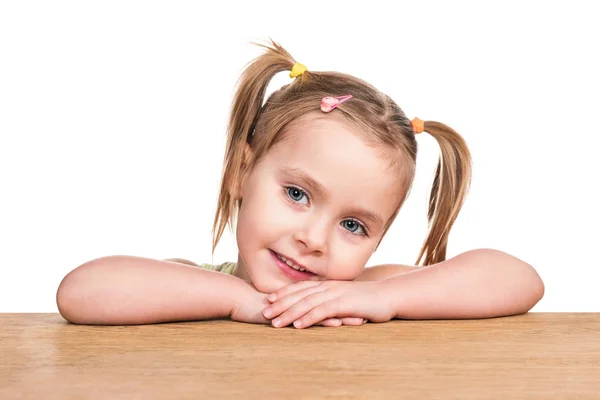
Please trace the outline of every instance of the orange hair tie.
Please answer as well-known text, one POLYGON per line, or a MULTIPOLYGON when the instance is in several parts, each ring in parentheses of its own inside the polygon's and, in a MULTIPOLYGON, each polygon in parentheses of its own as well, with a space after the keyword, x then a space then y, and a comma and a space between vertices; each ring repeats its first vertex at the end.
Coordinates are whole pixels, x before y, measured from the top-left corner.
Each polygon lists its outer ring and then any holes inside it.
POLYGON ((424 131, 424 121, 419 119, 420 118, 415 117, 411 122, 412 127, 415 132, 415 134, 418 134, 424 131))

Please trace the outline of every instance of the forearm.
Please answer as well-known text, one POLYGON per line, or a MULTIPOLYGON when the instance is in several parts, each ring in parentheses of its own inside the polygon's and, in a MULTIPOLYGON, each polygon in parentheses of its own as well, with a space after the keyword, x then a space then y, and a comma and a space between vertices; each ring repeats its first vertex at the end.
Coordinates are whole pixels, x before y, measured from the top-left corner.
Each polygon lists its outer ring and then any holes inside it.
POLYGON ((245 283, 241 280, 233 276, 209 270, 152 259, 129 256, 114 256, 101 258, 82 265, 71 272, 63 279, 57 293, 57 302, 60 313, 70 322, 80 324, 122 325, 155 323, 173 321, 198 320, 228 317, 234 306, 234 295, 239 292, 245 283))
POLYGON ((411 272, 386 279, 381 283, 385 286, 397 319, 458 319, 485 318, 521 314, 531 309, 543 296, 544 286, 537 272, 528 264, 503 252, 489 249, 480 249, 464 253, 446 261, 411 272))

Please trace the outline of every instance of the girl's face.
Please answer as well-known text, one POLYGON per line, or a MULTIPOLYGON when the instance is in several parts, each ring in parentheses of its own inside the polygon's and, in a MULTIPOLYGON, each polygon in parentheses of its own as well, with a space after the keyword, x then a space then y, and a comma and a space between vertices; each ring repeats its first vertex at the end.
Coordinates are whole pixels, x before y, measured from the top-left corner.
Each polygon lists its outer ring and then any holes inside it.
POLYGON ((261 292, 269 293, 299 280, 352 280, 359 276, 380 241, 386 223, 396 208, 403 189, 400 183, 402 177, 394 173, 388 161, 382 157, 381 150, 367 145, 358 135, 356 129, 340 116, 315 112, 301 117, 287 128, 283 139, 271 148, 247 175, 241 187, 242 204, 238 213, 237 240, 239 252, 238 266, 234 275, 249 281, 261 292), (298 272, 296 268, 303 268, 311 272, 298 272))

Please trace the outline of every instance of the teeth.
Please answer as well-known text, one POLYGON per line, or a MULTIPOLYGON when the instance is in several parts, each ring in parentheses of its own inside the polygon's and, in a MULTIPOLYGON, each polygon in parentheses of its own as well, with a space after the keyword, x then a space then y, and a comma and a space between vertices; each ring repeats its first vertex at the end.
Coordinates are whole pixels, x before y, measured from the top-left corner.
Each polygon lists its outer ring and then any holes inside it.
POLYGON ((302 272, 306 271, 306 269, 299 267, 289 260, 288 261, 285 257, 278 255, 277 254, 278 258, 279 258, 287 264, 287 265, 296 270, 298 270, 302 272))

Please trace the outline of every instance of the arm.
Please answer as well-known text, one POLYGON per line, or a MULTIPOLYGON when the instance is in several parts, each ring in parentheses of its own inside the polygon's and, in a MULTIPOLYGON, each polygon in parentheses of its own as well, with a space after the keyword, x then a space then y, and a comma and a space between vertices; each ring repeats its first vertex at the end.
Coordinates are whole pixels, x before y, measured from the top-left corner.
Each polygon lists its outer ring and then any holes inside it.
POLYGON ((236 306, 237 296, 241 296, 249 291, 249 285, 240 279, 230 275, 171 262, 132 256, 109 256, 87 262, 69 273, 62 281, 57 292, 57 303, 60 313, 67 321, 78 324, 122 325, 219 318, 229 317, 236 306))
POLYGON ((451 259, 426 267, 420 267, 413 271, 390 277, 381 282, 389 296, 396 318, 405 319, 459 319, 486 318, 527 313, 544 295, 544 284, 532 266, 508 254, 493 249, 477 249, 459 255, 451 259))
POLYGON ((381 265, 365 268, 363 272, 360 276, 355 279, 355 281, 379 281, 384 280, 391 277, 409 272, 418 270, 420 267, 411 266, 395 264, 389 264, 387 265, 381 265))

